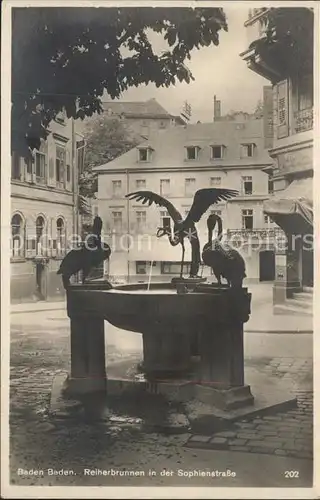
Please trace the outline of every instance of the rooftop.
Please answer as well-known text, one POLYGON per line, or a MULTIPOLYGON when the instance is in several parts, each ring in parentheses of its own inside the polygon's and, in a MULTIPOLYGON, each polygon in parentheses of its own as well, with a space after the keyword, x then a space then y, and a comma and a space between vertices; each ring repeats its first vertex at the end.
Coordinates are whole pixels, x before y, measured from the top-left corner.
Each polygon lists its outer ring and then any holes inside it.
POLYGON ((123 115, 126 117, 149 117, 170 118, 171 114, 160 105, 155 98, 149 100, 144 102, 139 102, 111 101, 104 101, 102 104, 105 112, 111 111, 114 115, 123 115))
POLYGON ((166 167, 179 168, 191 168, 210 166, 221 168, 225 166, 257 165, 266 166, 273 163, 264 145, 263 119, 252 119, 244 122, 228 121, 221 121, 210 123, 201 123, 172 128, 167 130, 159 131, 155 134, 151 134, 149 139, 140 144, 138 148, 149 147, 153 150, 151 160, 147 162, 139 162, 136 147, 108 163, 95 167, 95 170, 101 172, 115 169, 138 168, 154 169, 166 167), (254 157, 241 158, 241 144, 250 144, 251 143, 256 145, 254 157), (210 146, 214 145, 226 146, 224 158, 212 160, 210 146), (186 160, 185 149, 189 146, 198 146, 199 150, 198 158, 194 160, 186 160))

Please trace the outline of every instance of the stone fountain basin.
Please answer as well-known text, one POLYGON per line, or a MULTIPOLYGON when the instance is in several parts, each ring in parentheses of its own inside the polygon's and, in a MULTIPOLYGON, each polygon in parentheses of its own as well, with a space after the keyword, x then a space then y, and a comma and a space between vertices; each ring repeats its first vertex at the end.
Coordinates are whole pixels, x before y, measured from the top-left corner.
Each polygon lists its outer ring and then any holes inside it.
POLYGON ((212 329, 213 325, 238 321, 242 323, 249 320, 251 295, 247 293, 247 288, 234 290, 212 284, 203 284, 188 293, 178 294, 174 284, 170 283, 151 283, 149 289, 147 284, 133 284, 119 285, 110 289, 110 285, 106 282, 97 282, 84 285, 71 285, 68 299, 68 316, 93 316, 103 318, 116 327, 126 330, 141 333, 166 333, 170 332, 188 335, 204 329, 212 329))

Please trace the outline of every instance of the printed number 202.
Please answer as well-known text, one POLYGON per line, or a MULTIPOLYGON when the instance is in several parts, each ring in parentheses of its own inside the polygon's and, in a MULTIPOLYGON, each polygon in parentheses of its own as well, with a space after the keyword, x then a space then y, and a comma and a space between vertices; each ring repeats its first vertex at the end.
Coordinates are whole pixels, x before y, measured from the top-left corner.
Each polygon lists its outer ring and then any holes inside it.
POLYGON ((290 471, 285 471, 285 478, 298 478, 299 476, 299 471, 296 471, 292 470, 290 471))

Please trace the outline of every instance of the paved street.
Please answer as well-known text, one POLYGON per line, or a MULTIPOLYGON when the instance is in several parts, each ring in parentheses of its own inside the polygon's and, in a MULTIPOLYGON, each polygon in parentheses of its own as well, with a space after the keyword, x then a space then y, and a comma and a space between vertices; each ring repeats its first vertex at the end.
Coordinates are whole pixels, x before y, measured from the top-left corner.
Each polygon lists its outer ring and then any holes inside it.
MULTIPOLYGON (((266 486, 310 486, 312 479, 312 343, 312 334, 285 334, 245 333, 245 360, 246 370, 255 367, 267 377, 270 373, 289 382, 293 391, 299 397, 299 408, 284 413, 257 418, 249 422, 239 422, 223 433, 216 434, 213 429, 211 436, 200 436, 188 434, 166 435, 143 431, 139 425, 122 421, 108 422, 93 425, 87 422, 72 422, 65 419, 49 419, 48 408, 53 376, 60 370, 69 371, 69 330, 68 319, 64 310, 12 314, 11 351, 11 412, 10 416, 11 432, 11 471, 14 484, 84 484, 89 485, 126 484, 165 485, 266 486), (84 476, 82 470, 86 468, 157 470, 157 476, 137 477, 122 477, 84 476), (17 475, 17 468, 46 469, 51 467, 73 469, 77 476, 23 477, 17 475), (234 470, 237 475, 229 478, 195 477, 180 477, 177 472, 180 468, 184 470, 234 470), (284 476, 285 470, 298 470, 299 477, 290 479, 284 476), (175 471, 173 476, 164 477, 159 474, 163 467, 175 471), (268 466, 269 476, 264 473, 268 466)), ((107 365, 128 357, 139 357, 142 352, 141 336, 106 325, 107 365)))

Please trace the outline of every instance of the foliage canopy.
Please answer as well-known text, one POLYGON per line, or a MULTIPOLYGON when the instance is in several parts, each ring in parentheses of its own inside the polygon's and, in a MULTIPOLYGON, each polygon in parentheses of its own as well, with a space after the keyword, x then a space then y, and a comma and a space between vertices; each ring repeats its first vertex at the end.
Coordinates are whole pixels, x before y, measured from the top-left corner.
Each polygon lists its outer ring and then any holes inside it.
POLYGON ((65 108, 68 117, 83 118, 101 110, 101 96, 106 92, 110 98, 116 98, 129 87, 152 82, 158 87, 174 85, 176 81, 188 83, 194 78, 184 62, 189 59, 194 48, 219 44, 219 30, 227 30, 225 14, 220 8, 89 8, 74 8, 31 7, 27 8, 13 8, 12 39, 12 149, 18 151, 23 156, 27 156, 30 149, 39 148, 41 138, 46 138, 49 122, 65 108), (150 37, 153 31, 168 43, 164 51, 158 53, 154 50, 150 37))

